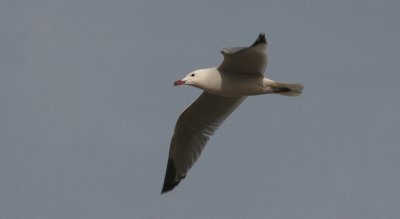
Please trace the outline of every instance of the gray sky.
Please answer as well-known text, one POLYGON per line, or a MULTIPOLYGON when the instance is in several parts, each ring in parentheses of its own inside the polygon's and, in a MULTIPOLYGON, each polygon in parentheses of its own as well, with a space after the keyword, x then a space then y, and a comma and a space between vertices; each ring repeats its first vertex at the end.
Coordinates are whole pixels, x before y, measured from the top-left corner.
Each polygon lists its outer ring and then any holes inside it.
POLYGON ((0 7, 0 218, 244 218, 400 218, 400 161, 399 157, 400 99, 398 88, 400 84, 400 0, 274 1, 194 1, 164 1, 50 0, 24 1, 2 0, 0 7), (194 69, 216 66, 222 61, 221 48, 250 45, 260 32, 266 32, 269 44, 269 63, 266 75, 273 80, 304 83, 305 88, 302 96, 295 98, 273 95, 266 95, 248 98, 217 131, 188 175, 175 190, 165 195, 160 195, 168 154, 170 140, 177 117, 201 92, 193 87, 173 88, 172 83, 194 69))

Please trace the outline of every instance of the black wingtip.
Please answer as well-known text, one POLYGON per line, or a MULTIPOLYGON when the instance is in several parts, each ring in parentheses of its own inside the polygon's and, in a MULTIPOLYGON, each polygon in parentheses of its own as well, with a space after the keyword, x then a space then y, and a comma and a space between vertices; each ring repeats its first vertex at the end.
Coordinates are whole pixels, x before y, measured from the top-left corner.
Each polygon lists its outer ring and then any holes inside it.
POLYGON ((176 175, 176 170, 174 162, 172 159, 169 159, 168 162, 165 177, 163 187, 161 193, 162 194, 170 191, 179 184, 180 180, 179 181, 175 181, 176 175))
POLYGON ((267 39, 266 41, 265 33, 260 33, 257 39, 256 40, 251 46, 252 47, 256 46, 260 44, 267 44, 267 39))

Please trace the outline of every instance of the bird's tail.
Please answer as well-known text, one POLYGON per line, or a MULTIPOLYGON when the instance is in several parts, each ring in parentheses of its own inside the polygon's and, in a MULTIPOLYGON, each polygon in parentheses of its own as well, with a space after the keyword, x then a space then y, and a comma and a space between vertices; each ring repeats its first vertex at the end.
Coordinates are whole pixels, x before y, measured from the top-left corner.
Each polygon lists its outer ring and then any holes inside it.
POLYGON ((299 83, 288 83, 278 82, 274 82, 272 86, 273 88, 274 93, 287 96, 298 96, 302 93, 303 87, 303 85, 299 83))

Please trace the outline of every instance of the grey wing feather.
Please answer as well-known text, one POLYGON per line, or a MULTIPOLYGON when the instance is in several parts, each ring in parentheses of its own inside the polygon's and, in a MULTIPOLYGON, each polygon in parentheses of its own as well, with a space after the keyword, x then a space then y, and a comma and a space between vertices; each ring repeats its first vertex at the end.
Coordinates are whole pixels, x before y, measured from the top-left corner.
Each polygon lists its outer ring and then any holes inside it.
POLYGON ((261 33, 258 37, 256 41, 249 47, 240 47, 226 48, 221 51, 224 57, 224 60, 218 68, 218 70, 230 73, 241 73, 258 75, 263 76, 267 63, 267 53, 266 55, 267 42, 264 34, 261 33))
POLYGON ((223 97, 203 92, 196 101, 191 104, 180 116, 177 122, 171 142, 167 167, 162 193, 172 190, 186 175, 187 172, 198 158, 208 140, 214 133, 220 125, 237 107, 246 97, 223 97))

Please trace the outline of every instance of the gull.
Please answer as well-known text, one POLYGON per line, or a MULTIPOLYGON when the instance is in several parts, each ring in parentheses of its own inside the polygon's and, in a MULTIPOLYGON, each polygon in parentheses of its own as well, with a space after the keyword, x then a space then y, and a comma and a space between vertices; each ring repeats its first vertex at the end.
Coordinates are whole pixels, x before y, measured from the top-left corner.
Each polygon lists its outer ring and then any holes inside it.
POLYGON ((203 92, 179 117, 176 124, 170 145, 169 153, 165 177, 161 193, 165 193, 174 189, 187 174, 189 170, 196 161, 207 142, 224 120, 249 96, 265 94, 278 94, 288 96, 296 96, 300 95, 303 89, 303 85, 299 84, 278 82, 264 77, 264 73, 267 63, 267 41, 264 33, 260 33, 255 42, 249 47, 240 47, 226 48, 221 51, 224 58, 222 64, 217 67, 196 70, 188 74, 183 79, 175 81, 174 86, 185 85, 189 85, 203 90, 203 92))

